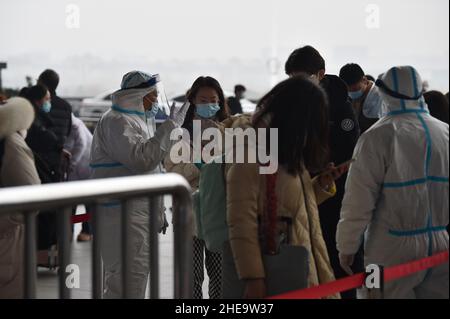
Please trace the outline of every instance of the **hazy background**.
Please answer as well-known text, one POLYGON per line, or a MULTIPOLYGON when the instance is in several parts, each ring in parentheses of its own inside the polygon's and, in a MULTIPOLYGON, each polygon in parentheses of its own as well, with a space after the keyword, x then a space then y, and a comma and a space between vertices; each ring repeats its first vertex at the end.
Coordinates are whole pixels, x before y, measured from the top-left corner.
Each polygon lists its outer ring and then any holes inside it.
POLYGON ((306 44, 314 45, 325 56, 328 73, 337 73, 342 65, 348 62, 360 63, 366 72, 375 76, 394 65, 413 64, 430 84, 430 89, 449 90, 449 0, 443 0, 229 0, 139 0, 10 0, 0 0, 0 61, 8 61, 8 68, 3 71, 3 87, 24 87, 26 74, 36 78, 44 68, 53 68, 61 74, 60 95, 81 96, 94 95, 106 90, 118 88, 123 74, 131 69, 139 69, 153 73, 160 73, 169 96, 184 92, 198 75, 213 75, 220 81, 225 89, 229 90, 238 82, 245 85, 257 95, 267 91, 275 82, 284 78, 284 62, 293 49, 306 44), (373 12, 366 11, 371 3, 380 9, 378 27, 367 22, 373 12), (75 4, 80 19, 70 5, 75 4))

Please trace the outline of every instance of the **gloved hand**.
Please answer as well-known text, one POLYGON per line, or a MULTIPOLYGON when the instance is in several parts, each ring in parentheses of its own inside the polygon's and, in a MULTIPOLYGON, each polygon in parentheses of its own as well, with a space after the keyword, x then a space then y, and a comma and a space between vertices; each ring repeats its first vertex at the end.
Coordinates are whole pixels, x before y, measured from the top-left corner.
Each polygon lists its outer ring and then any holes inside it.
POLYGON ((349 268, 353 265, 354 261, 354 255, 347 255, 340 253, 339 254, 339 258, 341 267, 347 274, 352 275, 353 275, 353 272, 351 268, 349 268))
POLYGON ((169 114, 169 119, 172 120, 177 127, 181 127, 184 122, 186 115, 187 112, 189 108, 190 104, 189 102, 185 102, 178 111, 177 109, 176 111, 175 103, 171 106, 170 115, 169 114))

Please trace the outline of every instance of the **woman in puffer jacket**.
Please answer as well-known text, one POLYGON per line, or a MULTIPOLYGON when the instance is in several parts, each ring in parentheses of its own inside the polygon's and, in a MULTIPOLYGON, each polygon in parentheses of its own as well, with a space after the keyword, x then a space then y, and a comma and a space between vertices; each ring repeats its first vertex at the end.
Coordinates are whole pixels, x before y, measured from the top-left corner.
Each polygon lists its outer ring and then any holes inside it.
MULTIPOLYGON (((309 264, 308 287, 329 282, 334 280, 334 276, 321 230, 318 212, 318 205, 335 194, 334 180, 338 178, 346 168, 335 168, 333 163, 326 165, 328 154, 328 126, 327 103, 325 95, 321 88, 305 77, 297 77, 286 80, 278 85, 261 100, 255 113, 250 121, 243 117, 238 117, 230 127, 267 128, 278 128, 278 148, 276 156, 278 165, 275 177, 275 186, 269 197, 266 188, 267 175, 261 174, 261 164, 249 162, 228 164, 226 168, 227 194, 227 219, 229 227, 229 237, 234 261, 239 279, 245 282, 244 298, 266 298, 265 271, 262 258, 265 248, 263 244, 265 235, 259 222, 267 212, 266 207, 275 207, 278 220, 276 227, 287 232, 286 237, 290 239, 286 244, 306 247, 309 253, 309 264), (310 173, 322 171, 327 166, 326 172, 311 180, 310 173), (291 225, 283 225, 285 219, 291 219, 291 225)), ((271 137, 267 133, 267 141, 271 137)))

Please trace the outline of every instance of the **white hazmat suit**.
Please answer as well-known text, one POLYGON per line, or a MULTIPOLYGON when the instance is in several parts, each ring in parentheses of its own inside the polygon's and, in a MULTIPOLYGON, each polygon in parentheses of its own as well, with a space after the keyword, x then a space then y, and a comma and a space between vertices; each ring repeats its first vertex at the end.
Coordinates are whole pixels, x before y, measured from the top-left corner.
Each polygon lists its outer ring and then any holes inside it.
MULTIPOLYGON (((449 126, 430 116, 428 109, 422 94, 423 87, 421 78, 413 67, 406 66, 393 68, 381 76, 377 83, 385 103, 383 113, 387 114, 360 137, 354 152, 355 162, 351 165, 346 184, 346 190, 337 231, 337 244, 340 255, 355 255, 364 237, 365 251, 365 264, 378 264, 386 267, 409 262, 447 250, 449 246, 449 238, 446 229, 449 217, 449 126)), ((384 298, 449 298, 449 267, 447 263, 438 267, 384 284, 384 298)))
MULTIPOLYGON (((184 106, 176 114, 173 107, 169 120, 163 122, 156 131, 153 124, 155 117, 149 117, 148 112, 144 111, 143 99, 148 93, 155 89, 155 77, 142 72, 133 71, 124 76, 120 90, 115 92, 112 96, 112 108, 103 115, 95 130, 92 144, 91 159, 91 166, 93 170, 93 178, 103 178, 157 173, 161 173, 161 162, 167 154, 175 141, 170 141, 170 135, 172 130, 181 126, 188 107, 184 106)), ((101 250, 104 269, 104 298, 121 298, 122 287, 121 276, 121 205, 117 202, 113 201, 102 205, 102 245, 101 250)), ((131 298, 144 298, 149 270, 149 203, 147 199, 133 199, 128 207, 131 218, 130 240, 131 254, 133 258, 131 265, 131 298)), ((164 213, 161 209, 160 216, 160 228, 164 227, 164 213)))

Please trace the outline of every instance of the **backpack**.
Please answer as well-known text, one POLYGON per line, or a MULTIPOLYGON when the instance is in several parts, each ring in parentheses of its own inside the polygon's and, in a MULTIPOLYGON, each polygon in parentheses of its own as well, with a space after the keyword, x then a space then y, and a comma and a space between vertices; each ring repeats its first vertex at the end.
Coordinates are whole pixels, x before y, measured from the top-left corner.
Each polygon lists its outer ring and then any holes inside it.
POLYGON ((222 164, 213 159, 211 162, 199 165, 200 170, 199 187, 199 191, 194 194, 194 211, 196 215, 197 230, 198 238, 203 239, 208 250, 214 252, 221 252, 224 244, 228 239, 228 227, 226 217, 226 193, 225 168, 224 157, 222 157, 222 164))

